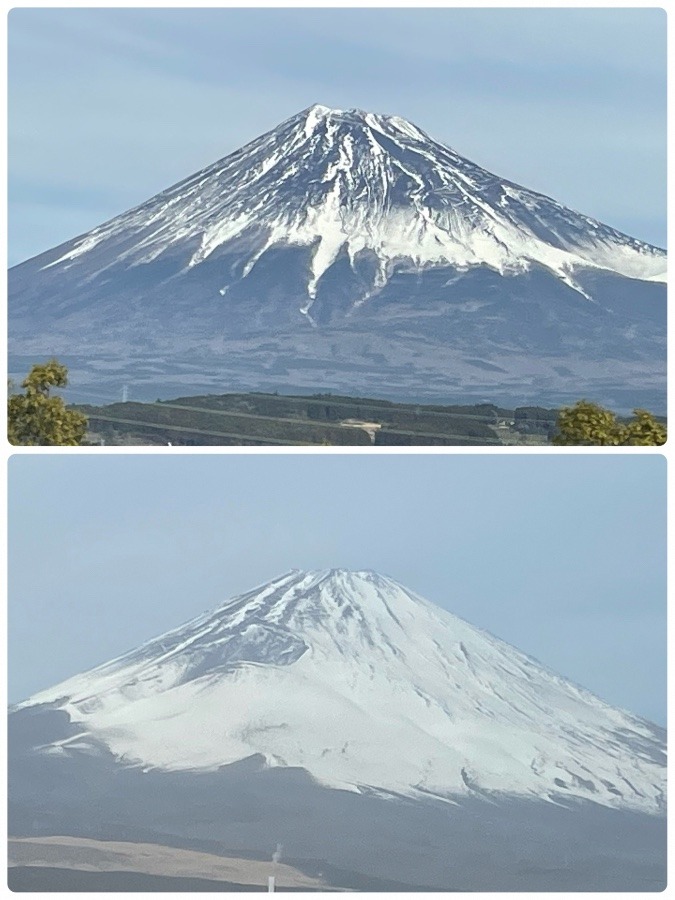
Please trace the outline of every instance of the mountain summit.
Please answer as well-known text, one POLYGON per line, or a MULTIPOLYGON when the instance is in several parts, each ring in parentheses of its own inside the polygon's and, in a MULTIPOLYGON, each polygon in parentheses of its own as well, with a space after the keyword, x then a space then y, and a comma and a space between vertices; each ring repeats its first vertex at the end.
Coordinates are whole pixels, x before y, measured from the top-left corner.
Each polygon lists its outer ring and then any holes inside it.
POLYGON ((404 119, 354 110, 340 111, 317 105, 300 113, 225 158, 92 231, 10 270, 10 332, 13 353, 82 351, 83 362, 97 355, 114 359, 150 382, 149 362, 159 354, 211 385, 216 379, 248 387, 305 386, 354 390, 386 385, 402 399, 424 394, 457 399, 504 387, 530 401, 574 383, 574 399, 587 391, 588 378, 603 390, 661 390, 665 305, 666 254, 657 249, 482 169, 404 119), (542 381, 533 392, 532 378, 542 381))
POLYGON ((514 797, 564 804, 587 801, 614 808, 659 814, 665 803, 665 748, 659 728, 611 706, 501 641, 424 600, 387 577, 365 571, 327 570, 289 573, 238 597, 116 660, 32 697, 18 709, 47 706, 66 712, 77 734, 43 748, 43 753, 77 755, 104 746, 122 765, 175 771, 215 770, 257 756, 268 767, 301 767, 325 787, 450 800, 466 797, 514 797))

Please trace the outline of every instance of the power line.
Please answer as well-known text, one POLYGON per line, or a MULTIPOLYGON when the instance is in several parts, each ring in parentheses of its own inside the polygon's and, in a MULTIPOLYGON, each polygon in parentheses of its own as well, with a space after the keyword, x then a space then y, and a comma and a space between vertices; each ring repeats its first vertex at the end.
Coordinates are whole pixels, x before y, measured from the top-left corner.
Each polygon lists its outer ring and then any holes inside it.
POLYGON ((194 427, 173 425, 133 419, 126 419, 97 415, 88 416, 89 421, 104 421, 116 424, 123 424, 146 428, 153 428, 158 430, 179 432, 227 438, 235 440, 249 440, 264 444, 310 446, 315 444, 310 441, 298 441, 287 439, 279 439, 268 437, 261 437, 227 433, 218 431, 211 431, 194 427))
MULTIPOLYGON (((277 421, 291 422, 324 427, 331 425, 339 426, 339 421, 320 420, 288 416, 266 415, 259 413, 248 413, 233 409, 221 409, 190 404, 180 404, 170 401, 160 401, 156 404, 142 401, 129 401, 135 405, 161 409, 174 409, 214 415, 231 416, 246 418, 273 419, 277 421)), ((492 426, 496 423, 486 416, 475 414, 456 412, 427 411, 423 408, 419 413, 412 410, 407 406, 403 405, 389 410, 396 415, 407 414, 412 416, 423 417, 430 415, 449 419, 454 418, 467 419, 480 422, 488 426, 492 426)), ((386 419, 387 407, 370 406, 361 404, 357 401, 336 403, 329 401, 318 401, 318 405, 327 405, 347 407, 353 411, 353 406, 359 406, 359 410, 366 410, 371 409, 384 414, 380 419, 386 419)), ((529 419, 523 420, 531 424, 538 423, 552 425, 552 420, 546 419, 529 419)), ((287 397, 295 405, 303 406, 307 403, 304 398, 287 397)), ((213 395, 214 397, 221 396, 248 396, 247 395, 213 395)), ((257 395, 261 396, 277 396, 275 395, 257 395)), ((385 424, 382 420, 379 424, 385 424)))
MULTIPOLYGON (((94 414, 88 417, 90 423, 99 421, 123 425, 134 426, 139 429, 148 428, 160 431, 168 431, 222 438, 238 441, 247 441, 259 444, 269 444, 287 446, 317 446, 317 442, 308 440, 296 440, 289 438, 275 438, 267 436, 237 433, 164 423, 153 422, 145 419, 132 419, 94 414)), ((387 429, 385 434, 408 437, 429 438, 469 443, 473 445, 503 445, 498 437, 491 438, 465 434, 432 433, 387 429)), ((330 446, 374 446, 370 443, 339 443, 331 442, 330 446)), ((270 418, 260 417, 261 421, 272 424, 281 420, 270 418)), ((302 426, 309 423, 296 420, 282 420, 302 426)), ((320 429, 327 427, 321 423, 316 423, 320 429)), ((331 435, 323 435, 329 440, 331 435)), ((409 446, 412 444, 403 444, 400 446, 409 446)), ((377 446, 387 446, 387 444, 380 444, 377 446)))
MULTIPOLYGON (((430 409, 430 405, 389 402, 384 400, 380 402, 373 398, 335 399, 330 395, 320 398, 311 396, 274 394, 252 391, 223 394, 195 395, 196 398, 212 397, 216 399, 221 397, 264 398, 280 404, 288 403, 295 405, 346 408, 352 409, 356 406, 361 410, 373 410, 385 416, 388 411, 398 414, 407 413, 413 416, 470 419, 490 425, 496 420, 515 417, 510 410, 505 410, 504 416, 497 413, 489 415, 452 410, 430 409)), ((255 416, 255 413, 243 413, 232 410, 215 409, 211 407, 160 400, 157 404, 164 408, 185 409, 213 414, 248 415, 255 416)), ((111 393, 96 392, 68 387, 66 393, 98 398, 111 401, 111 404, 130 401, 124 399, 124 392, 128 392, 129 384, 123 386, 123 398, 121 402, 117 396, 111 393)), ((544 418, 528 418, 523 421, 530 424, 553 425, 555 420, 544 418)), ((156 406, 152 401, 132 401, 147 406, 156 406)), ((557 416, 557 409, 552 410, 557 416)))

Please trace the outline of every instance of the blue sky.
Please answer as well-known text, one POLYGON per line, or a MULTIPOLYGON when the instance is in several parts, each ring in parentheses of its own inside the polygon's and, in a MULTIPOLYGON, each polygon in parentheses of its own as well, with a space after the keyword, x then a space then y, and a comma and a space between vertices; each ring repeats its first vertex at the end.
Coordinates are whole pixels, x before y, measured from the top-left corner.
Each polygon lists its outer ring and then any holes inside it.
POLYGON ((665 247, 665 136, 666 14, 658 9, 199 9, 41 9, 13 9, 9 15, 9 264, 16 263, 82 233, 200 169, 315 102, 339 108, 356 107, 404 116, 474 161, 504 177, 530 187, 636 237, 665 247))
POLYGON ((11 703, 118 655, 245 590, 293 568, 369 568, 388 574, 432 601, 509 642, 611 702, 663 724, 666 712, 665 458, 655 455, 484 455, 238 454, 188 455, 14 455, 9 461, 9 698, 11 703))

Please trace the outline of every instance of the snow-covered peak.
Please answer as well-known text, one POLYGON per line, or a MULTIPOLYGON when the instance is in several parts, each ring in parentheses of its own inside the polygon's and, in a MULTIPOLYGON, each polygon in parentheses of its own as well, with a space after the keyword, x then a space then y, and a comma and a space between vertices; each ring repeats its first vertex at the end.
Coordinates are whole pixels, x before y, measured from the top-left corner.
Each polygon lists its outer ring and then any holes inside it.
MULTIPOLYGON (((479 167, 403 118, 315 105, 290 118, 232 154, 75 241, 64 254, 44 268, 83 265, 94 249, 100 258, 135 266, 149 263, 166 253, 182 258, 184 274, 234 247, 243 264, 244 278, 267 251, 278 246, 307 247, 311 254, 305 296, 298 309, 309 317, 322 278, 342 255, 356 272, 364 257, 372 261, 367 288, 353 303, 357 307, 382 289, 397 268, 412 271, 445 266, 461 271, 483 265, 508 276, 540 265, 588 297, 574 279, 579 269, 603 269, 636 279, 663 281, 666 276, 666 252, 622 234, 547 197, 511 183, 479 167)), ((227 293, 228 270, 224 269, 221 294, 227 293)))
POLYGON ((357 108, 352 108, 345 110, 332 108, 319 104, 315 104, 286 121, 290 123, 301 121, 306 132, 313 132, 316 126, 320 124, 329 124, 334 127, 372 129, 384 134, 388 131, 392 133, 399 132, 407 137, 428 142, 433 142, 429 135, 425 133, 408 121, 398 116, 377 114, 357 108))
POLYGON ((270 765, 303 767, 326 786, 442 797, 511 795, 560 803, 590 800, 610 806, 660 813, 665 796, 665 742, 661 729, 613 707, 506 644, 375 572, 332 569, 306 572, 295 569, 234 598, 116 660, 32 697, 22 707, 48 703, 66 711, 85 733, 47 748, 50 753, 76 752, 88 740, 106 745, 124 763, 177 770, 215 768, 258 754, 270 765))

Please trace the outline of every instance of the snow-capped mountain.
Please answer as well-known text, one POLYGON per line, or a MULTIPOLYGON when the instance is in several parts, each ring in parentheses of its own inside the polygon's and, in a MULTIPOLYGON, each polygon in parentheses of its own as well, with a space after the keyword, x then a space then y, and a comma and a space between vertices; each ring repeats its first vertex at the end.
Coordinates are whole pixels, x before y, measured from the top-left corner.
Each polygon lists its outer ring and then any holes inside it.
POLYGON ((237 597, 111 662, 70 679, 12 708, 9 717, 9 833, 18 836, 71 835, 88 839, 151 843, 268 859, 278 843, 301 870, 325 875, 329 884, 364 890, 663 890, 666 875, 665 732, 556 675, 521 652, 425 600, 390 579, 368 571, 292 571, 237 597))
POLYGON ((12 353, 70 353, 84 366, 103 356, 141 381, 158 383, 149 368, 158 360, 202 385, 276 386, 363 390, 366 385, 401 396, 439 395, 454 399, 503 388, 529 401, 573 387, 575 400, 588 384, 602 391, 663 392, 666 253, 486 171, 399 117, 313 106, 193 176, 97 228, 10 271, 10 332, 12 353))
MULTIPOLYGON (((45 268, 68 268, 103 244, 111 258, 136 266, 152 262, 173 246, 198 242, 186 262, 187 269, 200 265, 220 247, 255 230, 266 238, 242 257, 246 276, 267 249, 286 244, 313 248, 307 284, 308 302, 300 305, 298 311, 309 316, 320 280, 344 249, 353 269, 361 252, 373 252, 377 265, 369 280, 366 295, 385 286, 397 261, 416 269, 434 266, 467 267, 484 264, 503 274, 525 271, 538 262, 574 288, 573 270, 583 267, 599 268, 636 279, 666 281, 665 253, 566 209, 547 198, 504 181, 474 165, 403 119, 313 106, 235 153, 138 207, 93 230, 45 268)), ((366 296, 354 300, 354 306, 366 301, 366 296)))
POLYGON ((585 800, 611 807, 659 814, 665 805, 665 746, 658 728, 628 713, 614 708, 587 691, 554 674, 509 645, 422 599, 390 579, 371 572, 327 571, 289 573, 238 597, 116 660, 38 694, 18 708, 47 705, 66 713, 78 733, 43 748, 43 753, 78 754, 103 744, 123 765, 174 771, 217 769, 257 755, 270 767, 302 767, 323 786, 360 792, 376 790, 415 797, 507 796, 561 803, 585 800))

